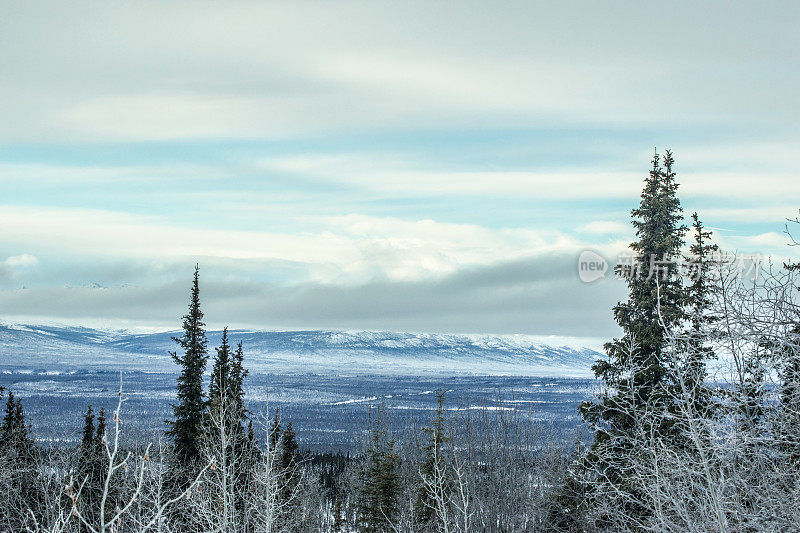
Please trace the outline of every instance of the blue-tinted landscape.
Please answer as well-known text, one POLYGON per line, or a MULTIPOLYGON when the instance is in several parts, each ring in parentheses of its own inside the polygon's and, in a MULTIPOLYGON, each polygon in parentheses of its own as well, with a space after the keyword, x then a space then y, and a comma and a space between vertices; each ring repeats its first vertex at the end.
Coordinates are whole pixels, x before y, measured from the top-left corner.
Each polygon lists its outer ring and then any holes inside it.
MULTIPOLYGON (((274 332, 231 331, 232 341, 242 340, 248 369, 246 402, 259 431, 267 414, 279 409, 283 419, 293 421, 300 443, 305 449, 353 451, 361 447, 371 408, 380 406, 395 432, 427 424, 436 405, 435 390, 447 390, 445 408, 452 414, 480 414, 494 416, 513 416, 526 425, 540 425, 563 434, 567 440, 579 425, 577 405, 597 392, 597 385, 586 369, 600 355, 588 348, 550 346, 524 336, 493 336, 425 335, 379 332, 328 332, 320 331, 274 332)), ((140 440, 145 433, 154 441, 163 435, 166 420, 172 417, 170 403, 175 400, 176 367, 168 352, 176 347, 169 333, 135 334, 80 328, 10 325, 0 326, 0 385, 12 390, 22 399, 33 423, 32 436, 38 441, 45 443, 77 443, 86 406, 110 410, 115 406, 121 376, 126 402, 122 411, 127 435, 140 440)), ((219 342, 220 332, 209 332, 209 346, 219 342)))
MULTIPOLYGON (((258 421, 269 410, 280 409, 283 419, 293 421, 299 441, 304 448, 317 451, 330 450, 353 451, 359 448, 367 431, 370 406, 382 406, 395 431, 402 431, 410 425, 422 426, 428 423, 436 406, 435 389, 447 389, 445 408, 463 414, 468 409, 478 415, 488 413, 492 416, 515 415, 526 424, 536 424, 569 435, 579 426, 577 406, 595 391, 596 383, 590 379, 455 375, 450 377, 365 375, 345 376, 314 374, 268 375, 256 374, 249 377, 247 405, 258 421)), ((33 422, 33 438, 43 443, 56 442, 78 443, 82 419, 88 403, 98 410, 103 405, 109 413, 116 404, 120 373, 103 371, 79 371, 55 375, 38 373, 21 374, 4 372, 0 377, 0 385, 13 389, 25 402, 26 412, 33 422)), ((175 374, 135 372, 122 373, 126 402, 122 412, 127 434, 141 440, 143 432, 151 434, 151 440, 157 440, 165 428, 164 420, 173 417, 169 403, 174 401, 175 374)))

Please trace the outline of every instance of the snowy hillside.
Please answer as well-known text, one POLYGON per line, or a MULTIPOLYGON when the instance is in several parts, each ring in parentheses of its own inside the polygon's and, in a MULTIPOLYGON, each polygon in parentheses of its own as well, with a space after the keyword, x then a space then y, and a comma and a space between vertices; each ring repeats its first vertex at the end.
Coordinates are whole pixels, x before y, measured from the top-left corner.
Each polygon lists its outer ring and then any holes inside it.
MULTIPOLYGON (((592 349, 572 346, 554 346, 543 344, 532 337, 515 335, 463 335, 380 332, 304 331, 255 331, 234 330, 228 333, 234 344, 243 341, 249 368, 254 372, 265 373, 301 372, 392 373, 414 374, 431 372, 491 374, 588 376, 590 365, 601 355, 592 349)), ((168 354, 176 345, 170 338, 177 332, 138 334, 71 327, 16 325, 0 325, 0 368, 4 371, 62 372, 83 369, 113 369, 170 372, 174 366, 168 354)), ((221 331, 208 333, 210 348, 218 344, 221 331)))

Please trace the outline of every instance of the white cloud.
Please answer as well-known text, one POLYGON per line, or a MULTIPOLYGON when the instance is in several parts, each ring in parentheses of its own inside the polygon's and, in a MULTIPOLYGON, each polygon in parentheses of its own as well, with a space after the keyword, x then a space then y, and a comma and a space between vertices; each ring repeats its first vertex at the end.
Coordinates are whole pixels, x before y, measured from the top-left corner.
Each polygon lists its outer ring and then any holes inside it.
POLYGON ((618 172, 591 170, 532 171, 518 170, 480 171, 432 170, 411 161, 405 161, 391 155, 365 156, 353 154, 305 154, 298 156, 282 156, 261 159, 257 164, 262 169, 269 172, 286 172, 302 176, 356 185, 371 190, 392 193, 428 195, 433 194, 520 196, 545 199, 562 198, 603 198, 630 197, 638 194, 642 177, 642 172, 618 172))
POLYGON ((632 230, 630 224, 624 224, 617 221, 597 220, 586 224, 578 228, 579 232, 595 235, 624 234, 629 234, 632 230))
POLYGON ((703 208, 699 214, 701 219, 708 224, 717 224, 721 222, 739 224, 743 222, 753 222, 768 223, 780 226, 786 223, 788 219, 795 217, 798 213, 798 205, 782 204, 783 198, 778 198, 775 202, 779 205, 771 206, 735 207, 721 208, 703 208))
POLYGON ((36 257, 30 254, 22 254, 9 257, 3 262, 10 267, 27 267, 36 265, 40 262, 36 257))
MULTIPOLYGON (((508 206, 508 226, 528 225, 517 198, 531 202, 535 217, 557 227, 622 239, 631 230, 613 219, 621 200, 635 204, 652 144, 675 148, 684 206, 703 199, 697 207, 706 223, 748 233, 737 221, 781 223, 786 203, 800 196, 793 165, 798 122, 797 87, 796 5, 734 3, 727 9, 658 2, 541 3, 521 1, 478 11, 470 2, 260 2, 65 3, 32 1, 5 6, 0 21, 0 141, 30 150, 8 150, 0 171, 5 203, 24 203, 27 207, 0 206, 0 249, 26 252, 64 274, 66 257, 84 266, 95 260, 177 263, 189 258, 247 263, 255 270, 275 263, 298 265, 309 292, 295 295, 255 290, 260 297, 284 298, 299 316, 339 309, 353 321, 371 314, 370 300, 387 288, 395 299, 430 296, 418 283, 455 283, 466 271, 513 263, 528 276, 528 259, 595 246, 558 231, 442 223, 443 216, 470 221, 475 198, 499 201, 482 213, 481 224, 504 224, 508 206), (213 146, 217 154, 187 155, 185 164, 159 164, 171 143, 146 141, 178 141, 192 147, 213 146), (113 166, 127 143, 141 143, 142 164, 113 166), (41 184, 62 207, 36 207, 30 191, 41 184), (140 208, 170 215, 148 216, 109 211, 140 208), (28 157, 52 143, 57 149, 35 161, 28 157), (276 139, 298 140, 285 153, 276 139), (365 210, 376 215, 324 216, 365 210), (659 39, 652 39, 653 20, 658 20, 659 39), (448 132, 475 138, 444 139, 448 132), (174 186, 190 178, 198 187, 174 186), (383 215, 413 212, 404 219, 383 215)), ((494 309, 473 322, 501 327, 518 319, 556 320, 548 306, 561 295, 524 293, 502 284, 503 296, 482 288, 442 310, 437 323, 457 327, 459 309, 492 300, 494 309), (538 304, 534 313, 517 309, 538 304)), ((773 232, 748 239, 720 237, 732 247, 779 249, 780 236, 773 232)), ((164 296, 153 286, 153 275, 140 314, 147 315, 164 296)), ((425 302, 433 309, 451 293, 439 286, 425 302)), ((587 293, 575 291, 570 312, 583 309, 587 293)), ((1 261, 0 279, 17 281, 7 261, 1 261)), ((62 294, 64 310, 75 309, 74 291, 62 294)), ((418 311, 409 298, 397 313, 407 317, 418 311)), ((612 258, 619 241, 601 250, 612 258)))
MULTIPOLYGON (((266 172, 281 172, 354 185, 381 192, 425 195, 436 194, 522 196, 545 199, 588 199, 630 198, 638 196, 646 169, 633 171, 586 168, 572 166, 556 170, 505 170, 483 171, 437 170, 426 167, 426 162, 400 158, 393 154, 362 155, 356 154, 307 154, 264 158, 254 163, 266 172)), ((701 168, 690 168, 707 163, 706 159, 695 160, 679 155, 681 164, 691 169, 679 171, 680 194, 682 198, 700 197, 750 199, 755 198, 772 203, 776 199, 800 197, 800 182, 788 171, 755 170, 748 172, 739 170, 711 171, 701 168)))
POLYGON ((688 4, 667 9, 660 3, 601 2, 595 5, 507 3, 500 9, 480 10, 462 2, 422 3, 305 2, 279 3, 228 2, 216 4, 169 3, 85 5, 31 1, 7 7, 0 24, 4 57, 0 96, 9 119, 0 122, 0 139, 83 140, 293 136, 334 130, 456 126, 521 125, 548 121, 552 123, 685 124, 688 116, 700 121, 769 120, 789 126, 796 122, 795 89, 798 80, 792 71, 776 68, 775 61, 797 62, 792 23, 798 15, 792 5, 760 7, 744 4, 722 11, 688 4), (661 39, 651 39, 652 16, 660 20, 661 39))
MULTIPOLYGON (((610 308, 625 292, 625 283, 609 280, 589 285, 578 281, 574 256, 570 254, 546 254, 537 257, 485 266, 465 267, 449 275, 416 281, 383 279, 348 285, 310 282, 284 287, 266 283, 210 278, 208 268, 201 270, 201 294, 205 316, 212 324, 264 328, 355 328, 422 331, 521 333, 582 336, 601 335, 614 330, 610 308)), ((0 315, 26 317, 25 322, 39 322, 45 317, 67 317, 79 323, 102 320, 109 324, 120 323, 175 328, 184 309, 192 269, 186 267, 185 278, 144 287, 116 287, 101 291, 83 287, 45 287, 0 292, 0 315)))
POLYGON ((520 228, 490 229, 475 225, 442 223, 431 220, 407 221, 399 219, 355 215, 323 218, 319 231, 300 234, 210 229, 180 226, 158 218, 94 210, 32 208, 0 206, 0 225, 10 226, 13 221, 16 231, 2 235, 0 244, 18 246, 23 245, 49 254, 57 251, 72 256, 143 259, 220 258, 239 260, 282 261, 306 265, 312 278, 319 282, 354 283, 376 278, 399 280, 418 280, 450 274, 467 265, 485 265, 548 253, 575 251, 586 245, 559 232, 520 228))
POLYGON ((489 229, 477 225, 444 223, 431 220, 407 221, 394 218, 350 215, 326 219, 332 232, 348 236, 360 251, 359 259, 348 266, 348 270, 368 272, 375 269, 387 274, 390 279, 411 280, 450 274, 468 265, 486 265, 549 253, 574 251, 582 247, 581 243, 559 232, 523 228, 489 229))
POLYGON ((728 239, 744 245, 750 247, 766 249, 779 249, 787 247, 791 242, 789 238, 785 233, 771 232, 749 236, 744 236, 728 237, 728 239))

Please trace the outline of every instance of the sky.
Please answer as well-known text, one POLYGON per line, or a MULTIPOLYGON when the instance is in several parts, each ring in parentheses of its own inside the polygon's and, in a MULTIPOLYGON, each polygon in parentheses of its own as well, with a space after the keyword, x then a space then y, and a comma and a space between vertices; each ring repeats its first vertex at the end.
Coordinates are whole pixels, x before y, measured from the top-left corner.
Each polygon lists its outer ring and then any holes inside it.
POLYGON ((270 329, 367 329, 467 333, 503 333, 608 338, 618 333, 609 308, 626 295, 624 284, 611 278, 583 284, 577 274, 577 257, 587 249, 613 260, 633 237, 629 221, 655 150, 673 150, 684 212, 698 212, 724 249, 782 259, 799 255, 784 232, 786 219, 799 215, 800 181, 795 175, 800 133, 797 88, 800 83, 800 4, 793 2, 413 2, 204 2, 0 2, 0 321, 75 324, 120 328, 179 328, 195 263, 200 265, 202 299, 208 325, 270 329))

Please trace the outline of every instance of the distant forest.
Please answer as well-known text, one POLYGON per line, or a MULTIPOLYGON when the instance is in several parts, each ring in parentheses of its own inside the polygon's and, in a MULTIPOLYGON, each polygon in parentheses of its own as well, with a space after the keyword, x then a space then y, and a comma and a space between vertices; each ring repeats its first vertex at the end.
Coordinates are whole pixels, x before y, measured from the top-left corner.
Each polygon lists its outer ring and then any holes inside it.
MULTIPOLYGON (((544 427, 532 428, 509 415, 474 412, 455 415, 447 410, 447 392, 437 391, 438 407, 422 430, 391 433, 380 405, 370 407, 369 437, 358 454, 304 453, 291 420, 274 411, 264 420, 248 410, 246 345, 230 343, 226 330, 218 347, 207 346, 198 267, 195 271, 187 310, 171 356, 180 370, 169 427, 159 442, 139 442, 126 432, 125 392, 122 380, 114 411, 86 409, 77 447, 43 447, 32 440, 22 401, 10 390, 2 390, 5 411, 0 428, 0 531, 65 533, 180 532, 393 532, 796 531, 800 522, 800 310, 798 300, 800 262, 750 264, 748 258, 720 249, 698 213, 685 216, 680 203, 673 156, 670 152, 655 156, 630 220, 636 233, 629 260, 617 263, 614 274, 628 285, 628 297, 610 310, 623 333, 605 345, 606 357, 594 364, 595 375, 604 384, 601 395, 579 406, 591 438, 567 443, 544 427), (725 376, 709 375, 713 360, 732 370, 725 376)), ((799 245, 792 234, 800 219, 786 219, 787 247, 799 245)))

